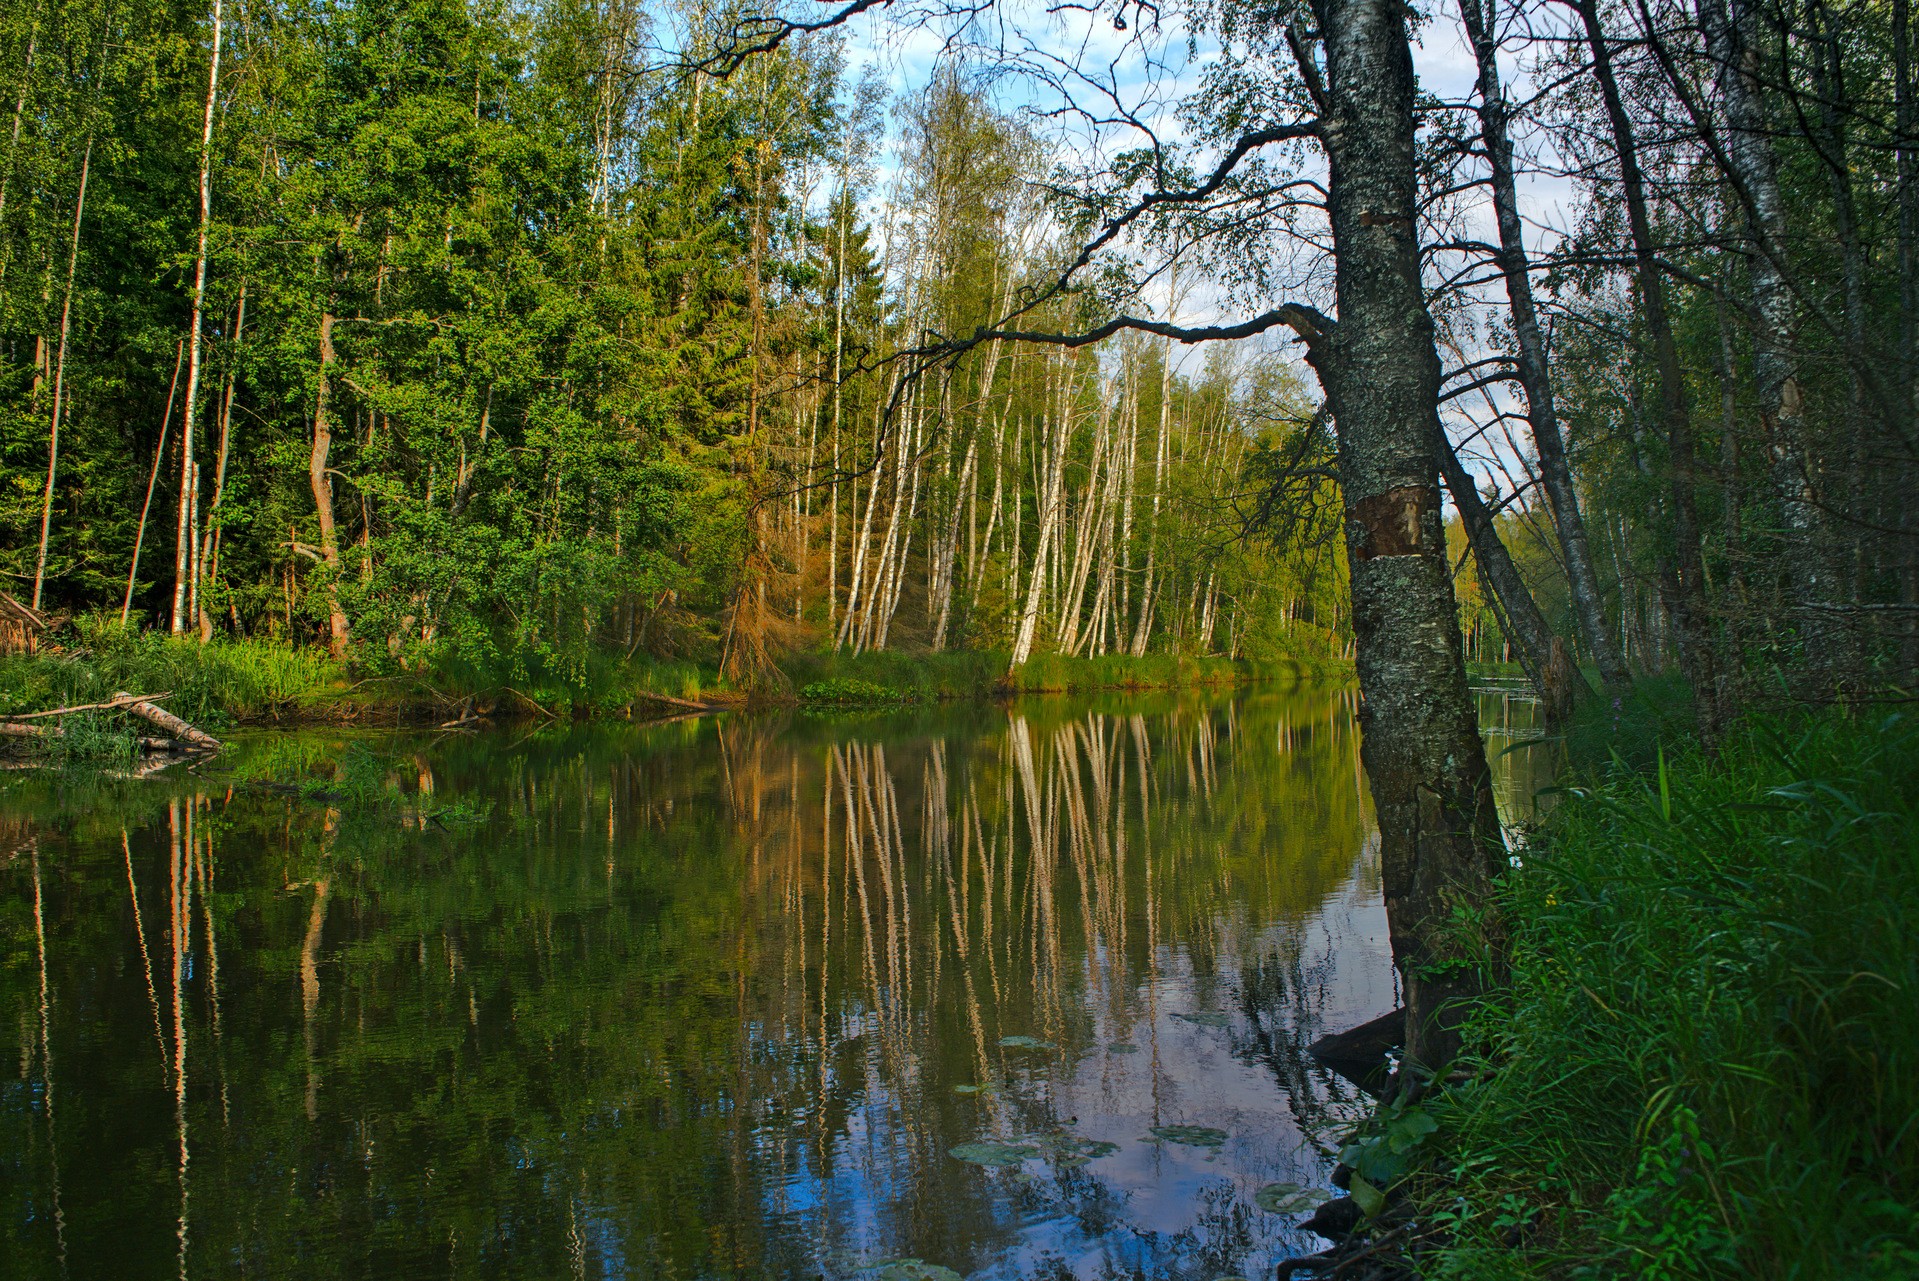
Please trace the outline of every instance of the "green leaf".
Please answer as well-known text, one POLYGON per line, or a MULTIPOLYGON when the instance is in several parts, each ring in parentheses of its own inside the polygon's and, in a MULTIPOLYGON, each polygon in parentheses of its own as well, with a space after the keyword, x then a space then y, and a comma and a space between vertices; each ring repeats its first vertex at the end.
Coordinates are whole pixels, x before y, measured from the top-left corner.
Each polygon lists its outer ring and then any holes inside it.
POLYGON ((1375 1218, 1385 1207, 1385 1194, 1364 1177, 1356 1172, 1351 1176, 1349 1190, 1354 1201, 1368 1218, 1375 1218))

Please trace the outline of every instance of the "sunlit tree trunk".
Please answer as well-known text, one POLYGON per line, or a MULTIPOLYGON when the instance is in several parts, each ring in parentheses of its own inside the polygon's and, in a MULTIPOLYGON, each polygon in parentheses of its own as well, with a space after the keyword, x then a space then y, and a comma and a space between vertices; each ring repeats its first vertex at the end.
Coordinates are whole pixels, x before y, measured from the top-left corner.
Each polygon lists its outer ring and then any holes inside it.
POLYGON ((217 99, 223 30, 222 0, 213 0, 211 13, 212 31, 199 160, 199 216, 192 307, 188 340, 187 376, 181 434, 181 484, 176 543, 174 595, 170 630, 177 635, 186 629, 190 580, 196 559, 192 539, 192 509, 197 501, 197 466, 194 455, 194 427, 202 359, 202 338, 211 208, 211 178, 213 127, 217 99))
MULTIPOLYGON (((201 643, 210 641, 213 629, 212 619, 203 601, 198 599, 200 592, 210 588, 217 573, 221 534, 219 520, 225 492, 230 452, 233 401, 235 389, 235 372, 229 368, 222 396, 213 496, 207 514, 208 528, 200 545, 200 573, 196 575, 196 611, 201 643)), ((247 283, 243 281, 240 289, 231 346, 236 352, 243 336, 246 313, 247 283)))
POLYGON ((326 589, 329 617, 329 650, 336 659, 345 657, 348 638, 348 622, 339 599, 339 580, 341 569, 331 483, 328 466, 332 436, 329 406, 333 364, 337 358, 332 336, 336 318, 329 309, 321 314, 319 326, 319 370, 312 441, 309 459, 309 478, 319 532, 318 556, 326 567, 326 589))
POLYGON ((130 560, 130 567, 120 622, 125 627, 130 615, 131 600, 135 590, 145 531, 162 462, 168 433, 170 427, 184 354, 184 339, 176 343, 176 362, 154 455, 154 459, 136 531, 136 538, 130 560))
POLYGON ((58 464, 61 418, 64 405, 64 379, 69 343, 74 284, 93 144, 90 136, 86 145, 79 181, 70 244, 69 261, 61 313, 48 446, 48 460, 31 605, 36 611, 41 607, 58 464))

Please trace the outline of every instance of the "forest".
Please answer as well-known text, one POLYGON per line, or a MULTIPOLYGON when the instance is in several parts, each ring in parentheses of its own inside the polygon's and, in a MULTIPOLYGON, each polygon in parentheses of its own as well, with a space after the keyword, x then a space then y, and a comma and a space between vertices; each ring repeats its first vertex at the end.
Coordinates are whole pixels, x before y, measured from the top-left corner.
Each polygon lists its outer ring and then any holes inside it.
POLYGON ((1900 718, 1919 667, 1919 125, 1908 0, 1204 0, 1033 5, 966 0, 803 0, 775 7, 605 0, 193 0, 24 0, 0 16, 0 564, 2 621, 55 659, 6 667, 6 710, 162 684, 221 720, 280 714, 290 696, 216 697, 183 675, 219 663, 307 673, 337 690, 430 687, 460 729, 492 698, 548 718, 625 708, 664 671, 696 673, 646 696, 697 715, 696 687, 767 705, 899 696, 887 683, 979 673, 971 693, 1348 672, 1396 994, 1391 1097, 1339 1163, 1376 1243, 1407 1238, 1407 1216, 1479 1251, 1427 1257, 1426 1275, 1507 1276, 1504 1250, 1538 1244, 1538 1275, 1570 1276, 1612 1247, 1642 1275, 1907 1276, 1919 1263, 1911 1109, 1913 943, 1913 737, 1900 718), (1473 680, 1519 685, 1575 764, 1539 858, 1501 806, 1473 680), (1795 1161, 1844 1232, 1844 1248, 1776 1240, 1795 1161), (1747 1062, 1799 1147, 1768 1146, 1713 1049, 1747 1062), (1403 1155, 1442 1125, 1461 1162, 1423 1191, 1403 1155), (1603 1043, 1613 1095, 1540 1080, 1603 1043), (1546 1116, 1591 1139, 1562 1168, 1546 1116))
MULTIPOLYGON (((1331 416, 1272 305, 1331 311, 1339 228, 1314 140, 1327 103, 1323 14, 1219 8, 1178 15, 1197 54, 1181 62, 1173 15, 1088 17, 1112 63, 1054 58, 1044 22, 989 33, 959 9, 893 13, 892 25, 942 36, 912 75, 855 59, 838 20, 623 5, 373 4, 318 6, 23 5, 6 17, 7 143, 0 183, 0 442, 6 470, 0 556, 22 602, 90 625, 281 641, 388 668, 464 660, 577 672, 593 653, 691 658, 759 684, 802 649, 1086 654, 1345 655, 1352 635, 1331 416), (1119 68, 1130 59, 1166 83, 1135 103, 1119 68), (1148 111, 1164 109, 1186 138, 1163 142, 1148 111)), ((1633 673, 1682 667, 1711 725, 1786 667, 1832 689, 1911 671, 1918 583, 1912 522, 1916 211, 1904 8, 1662 9, 1642 4, 1432 13, 1475 74, 1452 99, 1418 96, 1412 197, 1431 382, 1461 621, 1475 658, 1521 661, 1535 681, 1623 687, 1633 673)))
POLYGON ((1177 361, 1164 341, 1134 338, 1075 353, 999 342, 930 374, 899 360, 921 337, 989 324, 1058 254, 1066 234, 1031 181, 1049 162, 1031 123, 998 107, 962 59, 897 97, 823 38, 744 64, 730 77, 658 69, 656 23, 694 40, 719 19, 604 7, 367 6, 349 9, 23 9, 9 16, 7 79, 14 106, 4 190, 6 569, 30 605, 103 626, 314 645, 377 667, 494 660, 564 675, 595 653, 688 657, 753 683, 779 677, 774 659, 796 648, 974 647, 1081 654, 1328 652, 1341 608, 1337 557, 1249 547, 1238 522, 1250 461, 1298 431, 1312 412, 1288 362, 1265 352, 1177 361))

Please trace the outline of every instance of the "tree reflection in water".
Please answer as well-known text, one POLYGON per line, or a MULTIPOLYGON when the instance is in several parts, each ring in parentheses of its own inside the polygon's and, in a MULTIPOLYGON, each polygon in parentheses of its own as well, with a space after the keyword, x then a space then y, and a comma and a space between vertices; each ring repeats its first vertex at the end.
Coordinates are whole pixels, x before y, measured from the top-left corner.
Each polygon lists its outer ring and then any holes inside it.
POLYGON ((0 797, 0 1004, 17 1030, 19 1072, 0 1096, 7 1257, 13 1274, 842 1276, 887 1259, 916 1258, 973 1276, 1202 1277, 1254 1272, 1309 1242, 1250 1201, 1267 1182, 1324 1182, 1324 1141, 1356 1103, 1302 1054, 1315 1035, 1388 1009, 1393 996, 1349 690, 1308 686, 1283 692, 947 708, 859 717, 788 714, 449 739, 301 734, 242 742, 227 773, 120 782, 11 774, 0 797), (319 800, 257 786, 303 779, 319 800))

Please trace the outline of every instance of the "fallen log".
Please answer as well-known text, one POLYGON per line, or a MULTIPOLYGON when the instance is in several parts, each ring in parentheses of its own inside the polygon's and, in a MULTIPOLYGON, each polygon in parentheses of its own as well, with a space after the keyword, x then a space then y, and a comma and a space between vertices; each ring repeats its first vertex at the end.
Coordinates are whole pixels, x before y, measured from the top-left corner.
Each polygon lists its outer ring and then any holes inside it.
POLYGON ((725 705, 692 701, 651 691, 635 691, 635 699, 655 702, 696 712, 707 712, 722 709, 725 705))
MULTIPOLYGON (((18 724, 9 722, 0 722, 0 737, 22 738, 38 740, 57 740, 67 737, 63 727, 18 724)), ((135 744, 142 752, 150 754, 186 754, 201 750, 195 745, 168 737, 136 736, 135 744)))
POLYGON ((1403 1045, 1406 1011, 1401 1007, 1349 1030, 1320 1037, 1306 1048, 1312 1057, 1370 1094, 1380 1096, 1389 1079, 1387 1054, 1403 1045))
POLYGON ((212 751, 220 750, 222 746, 220 741, 182 719, 149 702, 131 695, 116 693, 115 698, 132 700, 125 704, 126 710, 145 719, 164 730, 174 737, 201 748, 212 751))
POLYGON ((148 695, 115 694, 109 701, 63 707, 38 712, 9 715, 1 719, 10 722, 19 722, 51 718, 84 711, 121 709, 137 702, 156 702, 171 696, 171 691, 148 695))

